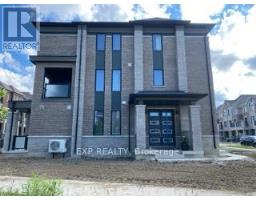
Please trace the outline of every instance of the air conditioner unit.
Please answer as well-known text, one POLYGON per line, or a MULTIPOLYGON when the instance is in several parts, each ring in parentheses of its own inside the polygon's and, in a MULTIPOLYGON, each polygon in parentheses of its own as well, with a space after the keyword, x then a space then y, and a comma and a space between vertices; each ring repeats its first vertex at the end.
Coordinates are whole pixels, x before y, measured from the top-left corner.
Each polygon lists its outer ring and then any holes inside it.
POLYGON ((66 140, 64 139, 53 139, 49 140, 49 145, 48 152, 51 153, 65 153, 67 151, 66 146, 66 140))

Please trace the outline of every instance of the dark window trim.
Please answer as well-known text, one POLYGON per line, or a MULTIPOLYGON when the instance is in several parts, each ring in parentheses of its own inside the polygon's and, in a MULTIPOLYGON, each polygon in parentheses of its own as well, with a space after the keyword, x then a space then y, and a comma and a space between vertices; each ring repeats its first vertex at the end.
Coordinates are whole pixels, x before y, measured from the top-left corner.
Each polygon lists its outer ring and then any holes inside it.
POLYGON ((164 69, 157 69, 153 69, 153 75, 152 73, 153 77, 152 79, 153 81, 153 87, 165 87, 165 83, 164 74, 164 69), (162 71, 162 76, 163 82, 162 80, 163 84, 161 85, 155 85, 154 72, 155 70, 158 71, 156 70, 161 71, 162 71))
POLYGON ((96 52, 105 52, 106 48, 106 33, 100 33, 100 32, 96 34, 96 52), (98 48, 98 38, 97 40, 98 36, 99 35, 104 35, 104 50, 98 50, 97 46, 98 48))
POLYGON ((111 92, 120 92, 121 94, 122 88, 122 70, 120 69, 112 69, 111 82, 111 92), (113 76, 114 78, 113 73, 115 71, 120 71, 120 90, 118 91, 114 91, 113 88, 113 76))
MULTIPOLYGON (((112 40, 112 51, 121 51, 122 49, 122 34, 118 32, 119 33, 113 33, 111 34, 112 40), (120 49, 118 50, 114 50, 113 46, 114 48, 114 43, 113 36, 115 35, 119 35, 120 37, 120 49)), ((120 67, 121 67, 121 66, 120 65, 120 67)))
POLYGON ((97 92, 102 93, 100 92, 105 93, 105 89, 106 85, 105 82, 106 70, 104 69, 97 69, 96 67, 95 72, 95 91, 94 89, 95 93, 97 92), (103 91, 97 91, 97 70, 105 71, 104 72, 104 83, 103 81, 104 84, 103 91))
POLYGON ((152 47, 153 53, 154 51, 157 52, 163 52, 163 35, 160 33, 153 33, 152 36, 152 47), (159 35, 161 39, 161 50, 155 50, 154 47, 154 35, 159 35))
POLYGON ((95 109, 94 111, 93 126, 93 135, 95 136, 99 136, 104 135, 104 110, 99 110, 95 109), (96 134, 95 129, 95 122, 96 112, 102 112, 103 114, 103 133, 99 134, 96 134))
POLYGON ((73 68, 71 67, 44 67, 43 82, 43 88, 41 96, 41 100, 70 100, 71 98, 72 89, 73 73, 73 68), (67 86, 69 86, 68 97, 45 97, 46 88, 45 87, 45 74, 46 69, 71 69, 71 83, 67 86))
POLYGON ((121 135, 122 125, 122 114, 121 110, 111 110, 111 118, 110 122, 111 120, 110 125, 111 135, 112 135, 116 136, 121 135), (120 127, 119 134, 113 134, 112 129, 112 118, 113 112, 119 112, 120 114, 120 127))

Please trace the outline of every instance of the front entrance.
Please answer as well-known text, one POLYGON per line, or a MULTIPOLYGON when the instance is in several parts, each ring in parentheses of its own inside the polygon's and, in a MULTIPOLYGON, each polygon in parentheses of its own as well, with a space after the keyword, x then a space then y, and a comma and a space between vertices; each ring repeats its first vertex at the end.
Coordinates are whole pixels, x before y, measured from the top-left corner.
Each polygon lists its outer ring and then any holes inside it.
POLYGON ((174 121, 174 111, 169 109, 163 109, 155 110, 157 109, 153 109, 148 111, 148 121, 149 141, 149 146, 153 148, 162 149, 172 149, 175 145, 175 141, 174 134, 175 136, 174 121))

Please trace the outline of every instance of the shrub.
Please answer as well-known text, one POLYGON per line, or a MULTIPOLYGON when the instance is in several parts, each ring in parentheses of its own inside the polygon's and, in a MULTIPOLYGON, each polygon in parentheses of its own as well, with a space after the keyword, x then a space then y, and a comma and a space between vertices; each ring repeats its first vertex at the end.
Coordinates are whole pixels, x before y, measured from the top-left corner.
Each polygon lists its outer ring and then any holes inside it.
POLYGON ((43 178, 36 175, 33 175, 31 179, 28 180, 26 184, 22 185, 22 186, 21 190, 15 190, 11 188, 10 188, 6 190, 1 190, 0 188, 0 196, 55 196, 62 195, 63 193, 60 186, 61 185, 60 181, 56 180, 48 180, 43 178))

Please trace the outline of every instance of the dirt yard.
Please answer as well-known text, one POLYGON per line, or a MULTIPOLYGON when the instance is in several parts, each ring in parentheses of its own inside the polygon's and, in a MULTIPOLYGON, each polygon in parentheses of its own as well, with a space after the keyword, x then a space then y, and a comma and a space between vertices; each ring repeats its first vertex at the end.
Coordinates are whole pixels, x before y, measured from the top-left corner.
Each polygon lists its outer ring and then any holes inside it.
POLYGON ((143 184, 174 187, 185 187, 201 189, 221 190, 243 192, 256 192, 256 176, 255 172, 256 166, 256 161, 232 161, 221 163, 211 163, 207 162, 201 163, 196 162, 176 163, 164 163, 144 161, 116 161, 106 160, 102 161, 98 160, 82 160, 60 159, 24 159, 4 158, 0 156, 0 176, 17 176, 28 177, 35 173, 51 178, 70 179, 75 180, 119 182, 143 184))

